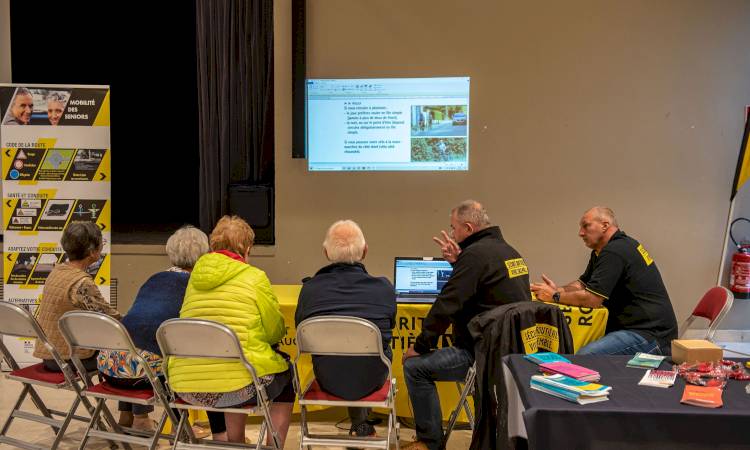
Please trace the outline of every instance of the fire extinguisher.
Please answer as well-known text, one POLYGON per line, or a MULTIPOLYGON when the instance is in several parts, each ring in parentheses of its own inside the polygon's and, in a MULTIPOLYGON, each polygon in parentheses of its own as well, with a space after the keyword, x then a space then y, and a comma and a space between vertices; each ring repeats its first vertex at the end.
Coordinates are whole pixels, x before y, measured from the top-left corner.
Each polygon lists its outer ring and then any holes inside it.
POLYGON ((746 299, 750 298, 750 244, 738 244, 732 233, 733 227, 738 221, 743 221, 750 222, 747 218, 737 218, 730 224, 730 237, 737 250, 732 257, 731 268, 729 282, 730 289, 736 298, 742 299, 746 299))

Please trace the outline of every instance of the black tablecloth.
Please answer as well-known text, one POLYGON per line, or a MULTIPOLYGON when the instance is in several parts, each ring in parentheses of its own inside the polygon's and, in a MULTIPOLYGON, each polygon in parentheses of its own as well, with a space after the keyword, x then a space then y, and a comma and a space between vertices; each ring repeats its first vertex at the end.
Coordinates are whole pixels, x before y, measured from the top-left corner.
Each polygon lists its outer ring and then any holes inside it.
MULTIPOLYGON (((503 360, 512 372, 525 408, 523 415, 530 449, 603 449, 612 450, 621 448, 662 449, 750 449, 750 395, 745 392, 746 381, 729 380, 722 396, 723 408, 713 409, 680 404, 685 384, 679 377, 674 386, 667 389, 637 385, 646 369, 626 368, 627 356, 566 356, 574 363, 599 371, 601 375, 600 383, 612 386, 608 401, 586 405, 578 405, 529 388, 531 375, 539 373, 537 365, 527 361, 520 355, 510 355, 503 360)), ((667 369, 671 366, 664 361, 660 368, 667 369)))

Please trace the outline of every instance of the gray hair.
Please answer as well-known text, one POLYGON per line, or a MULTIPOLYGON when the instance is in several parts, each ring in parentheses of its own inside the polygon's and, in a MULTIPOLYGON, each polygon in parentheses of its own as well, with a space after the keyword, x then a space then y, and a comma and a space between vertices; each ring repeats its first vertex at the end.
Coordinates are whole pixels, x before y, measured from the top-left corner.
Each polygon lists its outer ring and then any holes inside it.
POLYGON ((166 252, 172 265, 184 269, 192 269, 197 260, 204 254, 209 251, 209 244, 207 235, 199 229, 189 225, 185 225, 170 236, 166 244, 166 252))
POLYGON ((98 226, 92 222, 74 221, 69 224, 63 232, 61 239, 61 246, 67 254, 69 260, 74 261, 82 260, 101 247, 102 243, 102 233, 98 226))
POLYGON ((32 97, 33 99, 33 95, 32 93, 28 88, 22 87, 18 87, 15 94, 15 98, 16 98, 22 95, 27 95, 32 97))
POLYGON ((483 229, 491 225, 491 223, 485 208, 477 201, 469 199, 462 202, 457 206, 451 210, 451 214, 455 213, 458 220, 463 223, 470 223, 479 230, 483 229))
POLYGON ((357 223, 351 220, 339 220, 330 226, 327 232, 323 245, 329 260, 334 263, 353 263, 362 261, 366 245, 365 239, 361 229, 357 223))
POLYGON ((613 211, 611 208, 602 206, 595 206, 590 209, 596 216, 597 220, 602 221, 606 221, 615 227, 619 227, 617 220, 613 211))
POLYGON ((65 92, 59 91, 51 91, 45 98, 47 102, 55 101, 64 104, 66 103, 68 99, 70 94, 65 92))

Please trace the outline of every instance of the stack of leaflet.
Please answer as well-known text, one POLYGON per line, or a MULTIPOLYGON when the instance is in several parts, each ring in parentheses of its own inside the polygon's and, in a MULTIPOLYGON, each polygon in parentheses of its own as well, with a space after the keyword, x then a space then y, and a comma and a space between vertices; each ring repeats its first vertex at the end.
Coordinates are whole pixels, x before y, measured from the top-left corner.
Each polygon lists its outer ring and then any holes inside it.
POLYGON ((600 375, 598 371, 593 370, 567 362, 554 362, 550 363, 539 364, 540 371, 551 374, 559 374, 582 381, 589 381, 587 382, 597 381, 600 379, 600 375))
POLYGON ((582 405, 604 401, 608 400, 608 395, 611 390, 611 387, 603 385, 581 381, 559 374, 552 375, 533 375, 531 378, 530 388, 582 405))
POLYGON ((524 359, 532 362, 536 364, 541 364, 557 362, 563 362, 570 363, 570 361, 564 357, 556 353, 548 352, 539 352, 532 354, 524 355, 524 359))
POLYGON ((632 359, 627 362, 627 367, 636 368, 658 369, 658 368, 662 362, 666 357, 665 356, 648 354, 647 353, 637 352, 632 359))
POLYGON ((638 384, 644 386, 667 388, 673 385, 677 376, 677 371, 650 369, 648 369, 638 384))

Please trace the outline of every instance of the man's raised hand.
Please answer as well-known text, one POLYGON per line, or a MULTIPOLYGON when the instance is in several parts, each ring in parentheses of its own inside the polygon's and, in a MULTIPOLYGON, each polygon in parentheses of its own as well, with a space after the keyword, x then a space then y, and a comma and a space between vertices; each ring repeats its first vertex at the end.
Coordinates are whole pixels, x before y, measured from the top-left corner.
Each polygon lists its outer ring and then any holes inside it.
POLYGON ((442 256, 445 260, 451 263, 454 263, 461 251, 459 245, 443 230, 441 231, 442 239, 437 237, 433 237, 433 241, 440 246, 441 250, 442 256))

